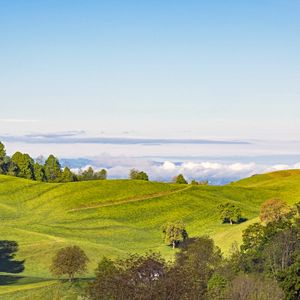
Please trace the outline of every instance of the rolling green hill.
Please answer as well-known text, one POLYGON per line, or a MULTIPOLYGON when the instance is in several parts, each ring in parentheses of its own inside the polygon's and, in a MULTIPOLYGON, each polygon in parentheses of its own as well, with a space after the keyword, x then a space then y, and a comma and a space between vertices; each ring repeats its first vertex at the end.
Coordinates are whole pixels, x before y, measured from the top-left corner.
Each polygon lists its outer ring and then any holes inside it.
POLYGON ((103 255, 111 257, 122 256, 132 253, 143 253, 148 250, 160 251, 165 257, 172 259, 173 251, 162 243, 161 227, 166 221, 182 219, 185 223, 190 236, 209 234, 226 254, 233 241, 241 241, 241 231, 257 219, 260 204, 271 197, 279 197, 291 204, 300 201, 300 170, 294 170, 258 175, 224 186, 197 186, 138 181, 120 180, 94 181, 56 184, 40 183, 7 176, 0 176, 0 220, 1 240, 12 240, 18 242, 20 248, 16 259, 25 259, 25 271, 20 275, 25 278, 15 280, 11 285, 0 284, 0 299, 39 299, 34 295, 40 288, 44 293, 46 288, 53 291, 58 282, 50 276, 49 267, 51 258, 59 248, 75 244, 84 249, 90 259, 88 277, 93 276, 93 271, 103 255), (247 221, 238 225, 221 224, 216 207, 227 200, 240 206, 247 221))

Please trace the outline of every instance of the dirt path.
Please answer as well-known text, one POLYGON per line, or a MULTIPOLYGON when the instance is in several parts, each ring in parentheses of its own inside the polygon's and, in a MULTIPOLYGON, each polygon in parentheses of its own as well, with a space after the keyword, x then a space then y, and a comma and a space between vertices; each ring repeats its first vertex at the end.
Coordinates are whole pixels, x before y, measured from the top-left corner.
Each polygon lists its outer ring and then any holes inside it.
POLYGON ((191 188, 191 186, 189 186, 173 191, 169 192, 165 192, 157 193, 153 195, 148 195, 139 197, 123 199, 119 201, 104 203, 86 207, 82 207, 68 210, 67 212, 74 212, 79 211, 92 209, 102 207, 114 206, 117 205, 129 203, 142 201, 171 195, 182 192, 191 188))

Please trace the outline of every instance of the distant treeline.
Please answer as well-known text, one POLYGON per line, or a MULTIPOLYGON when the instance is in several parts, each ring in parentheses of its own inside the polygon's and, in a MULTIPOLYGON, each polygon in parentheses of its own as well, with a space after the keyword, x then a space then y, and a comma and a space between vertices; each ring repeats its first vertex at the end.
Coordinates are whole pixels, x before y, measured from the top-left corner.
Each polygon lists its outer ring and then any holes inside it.
POLYGON ((73 173, 68 167, 62 168, 58 160, 55 156, 51 154, 47 159, 43 159, 43 157, 40 157, 35 160, 27 154, 19 152, 14 153, 11 157, 6 155, 5 146, 0 141, 0 174, 4 174, 38 181, 47 182, 66 182, 81 181, 101 179, 103 180, 107 178, 107 171, 103 169, 96 173, 91 166, 86 171, 81 171, 77 174, 73 173))

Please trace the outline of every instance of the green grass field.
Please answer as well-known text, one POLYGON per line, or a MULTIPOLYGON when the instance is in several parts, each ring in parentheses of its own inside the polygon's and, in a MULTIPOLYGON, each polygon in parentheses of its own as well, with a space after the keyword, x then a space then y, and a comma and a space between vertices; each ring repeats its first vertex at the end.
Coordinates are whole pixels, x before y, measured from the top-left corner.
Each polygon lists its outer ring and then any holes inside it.
POLYGON ((61 283, 51 276, 49 268, 53 255, 62 247, 75 244, 84 249, 90 259, 87 278, 93 276, 94 269, 103 255, 110 257, 124 256, 130 253, 143 253, 149 250, 158 251, 171 260, 174 252, 162 242, 161 227, 167 220, 183 220, 190 236, 209 234, 226 254, 234 241, 240 242, 242 230, 257 219, 261 203, 271 197, 280 197, 290 204, 300 201, 300 170, 293 170, 254 176, 225 186, 192 186, 150 182, 122 180, 95 181, 57 184, 40 183, 7 176, 0 176, 0 218, 1 240, 12 240, 18 242, 20 248, 16 259, 25 259, 25 271, 9 283, 5 281, 5 274, 0 275, 0 299, 49 299, 60 299, 65 295, 69 299, 75 299, 79 287, 61 283), (221 224, 216 207, 227 200, 240 206, 247 221, 238 225, 221 224))

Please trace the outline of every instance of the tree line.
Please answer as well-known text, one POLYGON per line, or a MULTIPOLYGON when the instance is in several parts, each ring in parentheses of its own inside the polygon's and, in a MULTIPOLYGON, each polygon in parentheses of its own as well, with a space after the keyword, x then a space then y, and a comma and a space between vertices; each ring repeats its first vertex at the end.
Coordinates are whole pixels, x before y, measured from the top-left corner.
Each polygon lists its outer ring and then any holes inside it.
POLYGON ((96 173, 91 166, 86 171, 81 171, 77 174, 71 171, 69 167, 62 168, 59 161, 55 156, 51 154, 47 159, 39 158, 35 160, 28 154, 19 152, 14 153, 11 157, 6 154, 5 146, 0 141, 0 174, 2 174, 19 177, 32 180, 46 182, 69 182, 90 180, 105 179, 107 178, 107 172, 104 168, 96 173))
MULTIPOLYGON (((45 159, 41 156, 35 159, 34 159, 28 154, 18 151, 11 156, 7 156, 4 144, 0 142, 0 174, 2 174, 19 177, 32 180, 44 182, 72 182, 76 181, 99 180, 107 179, 107 170, 103 169, 96 171, 91 167, 83 171, 81 169, 77 175, 67 167, 62 168, 58 158, 51 154, 45 159)), ((138 180, 149 181, 149 177, 147 173, 134 168, 129 171, 129 179, 134 180, 138 180)), ((173 178, 172 182, 178 184, 188 184, 187 180, 181 173, 173 178)), ((208 181, 197 181, 193 179, 190 183, 192 185, 208 185, 208 181)))

